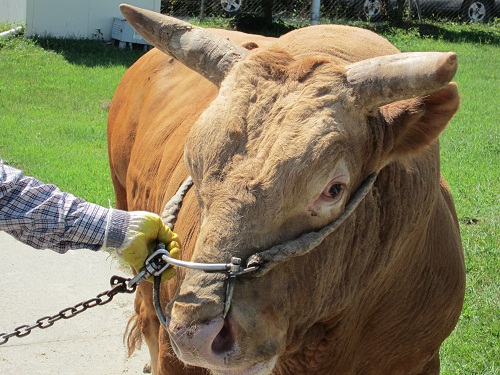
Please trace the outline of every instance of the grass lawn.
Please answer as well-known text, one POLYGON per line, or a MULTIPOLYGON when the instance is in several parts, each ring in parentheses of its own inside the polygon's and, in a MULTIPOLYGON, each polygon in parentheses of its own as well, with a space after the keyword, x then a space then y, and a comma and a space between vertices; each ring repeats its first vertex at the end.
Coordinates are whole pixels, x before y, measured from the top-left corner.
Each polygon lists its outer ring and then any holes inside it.
POLYGON ((26 174, 34 175, 46 182, 53 182, 62 188, 91 201, 105 205, 114 200, 107 161, 106 140, 106 127, 107 109, 120 78, 128 67, 140 56, 140 52, 118 50, 93 41, 77 41, 50 40, 39 43, 22 38, 13 38, 0 44, 0 146, 0 154, 6 163, 25 170, 26 174))
MULTIPOLYGON (((453 191, 459 217, 467 267, 467 293, 462 316, 456 329, 442 347, 442 374, 500 374, 500 243, 499 239, 500 215, 500 138, 498 114, 498 92, 500 80, 500 28, 498 23, 484 26, 444 24, 413 26, 403 30, 380 26, 375 29, 386 36, 403 51, 456 51, 459 57, 459 70, 456 76, 462 100, 460 109, 441 138, 442 152, 442 170, 453 191)), ((0 41, 0 154, 8 164, 24 169, 26 173, 56 184, 63 189, 102 205, 107 205, 114 200, 107 162, 106 135, 107 108, 120 78, 128 66, 141 55, 139 51, 121 51, 94 41, 72 41, 58 40, 34 41, 21 38, 12 38, 0 41)))

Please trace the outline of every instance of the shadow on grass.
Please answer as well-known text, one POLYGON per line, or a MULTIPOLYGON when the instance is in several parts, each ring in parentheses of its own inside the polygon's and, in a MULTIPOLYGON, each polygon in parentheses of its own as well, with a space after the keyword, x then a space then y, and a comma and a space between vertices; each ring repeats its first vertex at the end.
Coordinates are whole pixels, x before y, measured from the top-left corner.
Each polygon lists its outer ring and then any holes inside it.
POLYGON ((417 26, 421 36, 426 37, 437 38, 435 39, 441 38, 446 41, 459 43, 464 42, 485 44, 494 45, 500 45, 500 33, 486 30, 475 30, 471 28, 470 30, 463 28, 459 30, 451 30, 431 24, 422 24, 417 26))
MULTIPOLYGON (((140 57, 145 53, 142 47, 135 49, 120 49, 115 46, 97 40, 79 39, 39 38, 35 42, 46 50, 51 50, 64 56, 66 60, 73 64, 84 65, 90 67, 99 66, 120 65, 129 67, 140 57)), ((473 24, 421 23, 408 21, 398 25, 385 22, 377 24, 363 23, 354 25, 369 29, 383 36, 397 32, 405 32, 409 30, 417 31, 422 38, 442 39, 449 42, 462 43, 476 43, 486 45, 495 45, 500 46, 500 33, 497 23, 478 25, 473 24)), ((242 14, 230 21, 230 26, 239 31, 277 37, 295 29, 299 26, 285 22, 279 19, 268 23, 261 17, 251 14, 242 14)))
MULTIPOLYGON (((371 30, 379 34, 384 35, 392 34, 396 32, 404 32, 410 30, 417 31, 419 36, 423 38, 441 39, 445 41, 457 43, 474 43, 490 45, 500 45, 500 22, 494 21, 485 24, 463 23, 441 21, 420 23, 416 21, 404 21, 397 23, 388 21, 379 23, 361 22, 339 22, 342 24, 349 24, 371 30)), ((241 13, 234 17, 230 22, 231 28, 244 32, 277 37, 302 26, 276 19, 271 22, 266 21, 262 16, 250 13, 241 13)))
POLYGON ((35 41, 41 48, 55 52, 61 55, 69 62, 76 65, 82 65, 90 67, 101 66, 110 66, 117 65, 129 67, 140 57, 146 52, 141 48, 134 49, 120 49, 112 44, 107 44, 99 40, 80 39, 46 38, 39 38, 35 41))
POLYGON ((380 34, 389 34, 395 31, 416 30, 421 37, 425 38, 440 39, 448 42, 459 43, 474 43, 488 45, 495 45, 500 46, 500 29, 494 24, 485 24, 481 25, 467 24, 450 24, 407 22, 398 25, 387 23, 376 25, 365 24, 364 27, 380 34))
POLYGON ((242 32, 274 37, 278 37, 291 31, 299 27, 298 26, 287 23, 279 19, 269 22, 262 16, 250 13, 241 13, 234 17, 230 22, 230 26, 234 29, 242 32))

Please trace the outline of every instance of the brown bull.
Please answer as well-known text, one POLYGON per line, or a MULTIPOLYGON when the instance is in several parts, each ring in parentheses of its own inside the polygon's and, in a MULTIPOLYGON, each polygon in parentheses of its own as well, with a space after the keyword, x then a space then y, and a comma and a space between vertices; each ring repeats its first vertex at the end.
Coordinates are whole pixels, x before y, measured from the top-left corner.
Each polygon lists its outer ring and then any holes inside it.
POLYGON ((463 256, 456 215, 449 190, 440 175, 438 137, 458 108, 457 86, 451 82, 458 62, 454 53, 401 54, 387 40, 369 31, 345 26, 317 26, 297 30, 276 39, 225 31, 207 31, 165 16, 123 5, 124 16, 156 47, 128 69, 117 90, 109 114, 109 155, 118 208, 132 210, 143 209, 159 212, 189 174, 196 185, 187 194, 174 229, 183 240, 183 260, 211 263, 227 263, 232 256, 246 260, 249 256, 322 228, 340 216, 349 200, 369 174, 380 172, 373 187, 348 218, 309 253, 285 260, 264 274, 238 276, 229 313, 223 317, 227 275, 190 269, 162 286, 162 308, 167 312, 168 332, 160 327, 152 305, 152 289, 149 283, 140 284, 135 303, 136 315, 129 340, 132 349, 142 334, 150 350, 152 370, 158 374, 205 374, 207 368, 214 374, 236 375, 295 374, 435 374, 439 372, 439 347, 455 326, 462 307, 465 281, 463 256))

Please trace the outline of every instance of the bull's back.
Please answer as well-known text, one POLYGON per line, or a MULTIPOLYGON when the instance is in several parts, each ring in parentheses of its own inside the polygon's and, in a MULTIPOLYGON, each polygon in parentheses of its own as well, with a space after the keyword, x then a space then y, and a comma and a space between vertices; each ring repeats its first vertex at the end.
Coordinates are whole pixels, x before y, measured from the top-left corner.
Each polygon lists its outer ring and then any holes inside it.
POLYGON ((341 25, 320 25, 316 26, 298 29, 284 35, 277 40, 276 47, 284 49, 293 56, 296 57, 311 55, 317 56, 321 54, 328 55, 332 60, 342 64, 358 61, 384 55, 399 53, 399 50, 385 38, 375 33, 368 30, 341 25))

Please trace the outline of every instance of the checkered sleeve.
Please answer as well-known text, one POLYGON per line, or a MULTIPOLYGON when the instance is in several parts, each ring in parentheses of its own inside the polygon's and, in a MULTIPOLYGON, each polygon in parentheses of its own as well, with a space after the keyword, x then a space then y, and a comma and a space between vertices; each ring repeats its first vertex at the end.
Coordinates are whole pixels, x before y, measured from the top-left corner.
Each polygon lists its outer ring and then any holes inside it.
POLYGON ((21 241, 35 248, 49 248, 58 252, 63 253, 71 249, 86 248, 93 250, 101 249, 106 235, 108 242, 114 243, 118 247, 123 241, 128 224, 128 213, 120 210, 111 210, 85 201, 68 193, 62 192, 56 186, 43 183, 31 177, 25 176, 22 171, 5 165, 0 158, 0 229, 12 235, 21 241))

